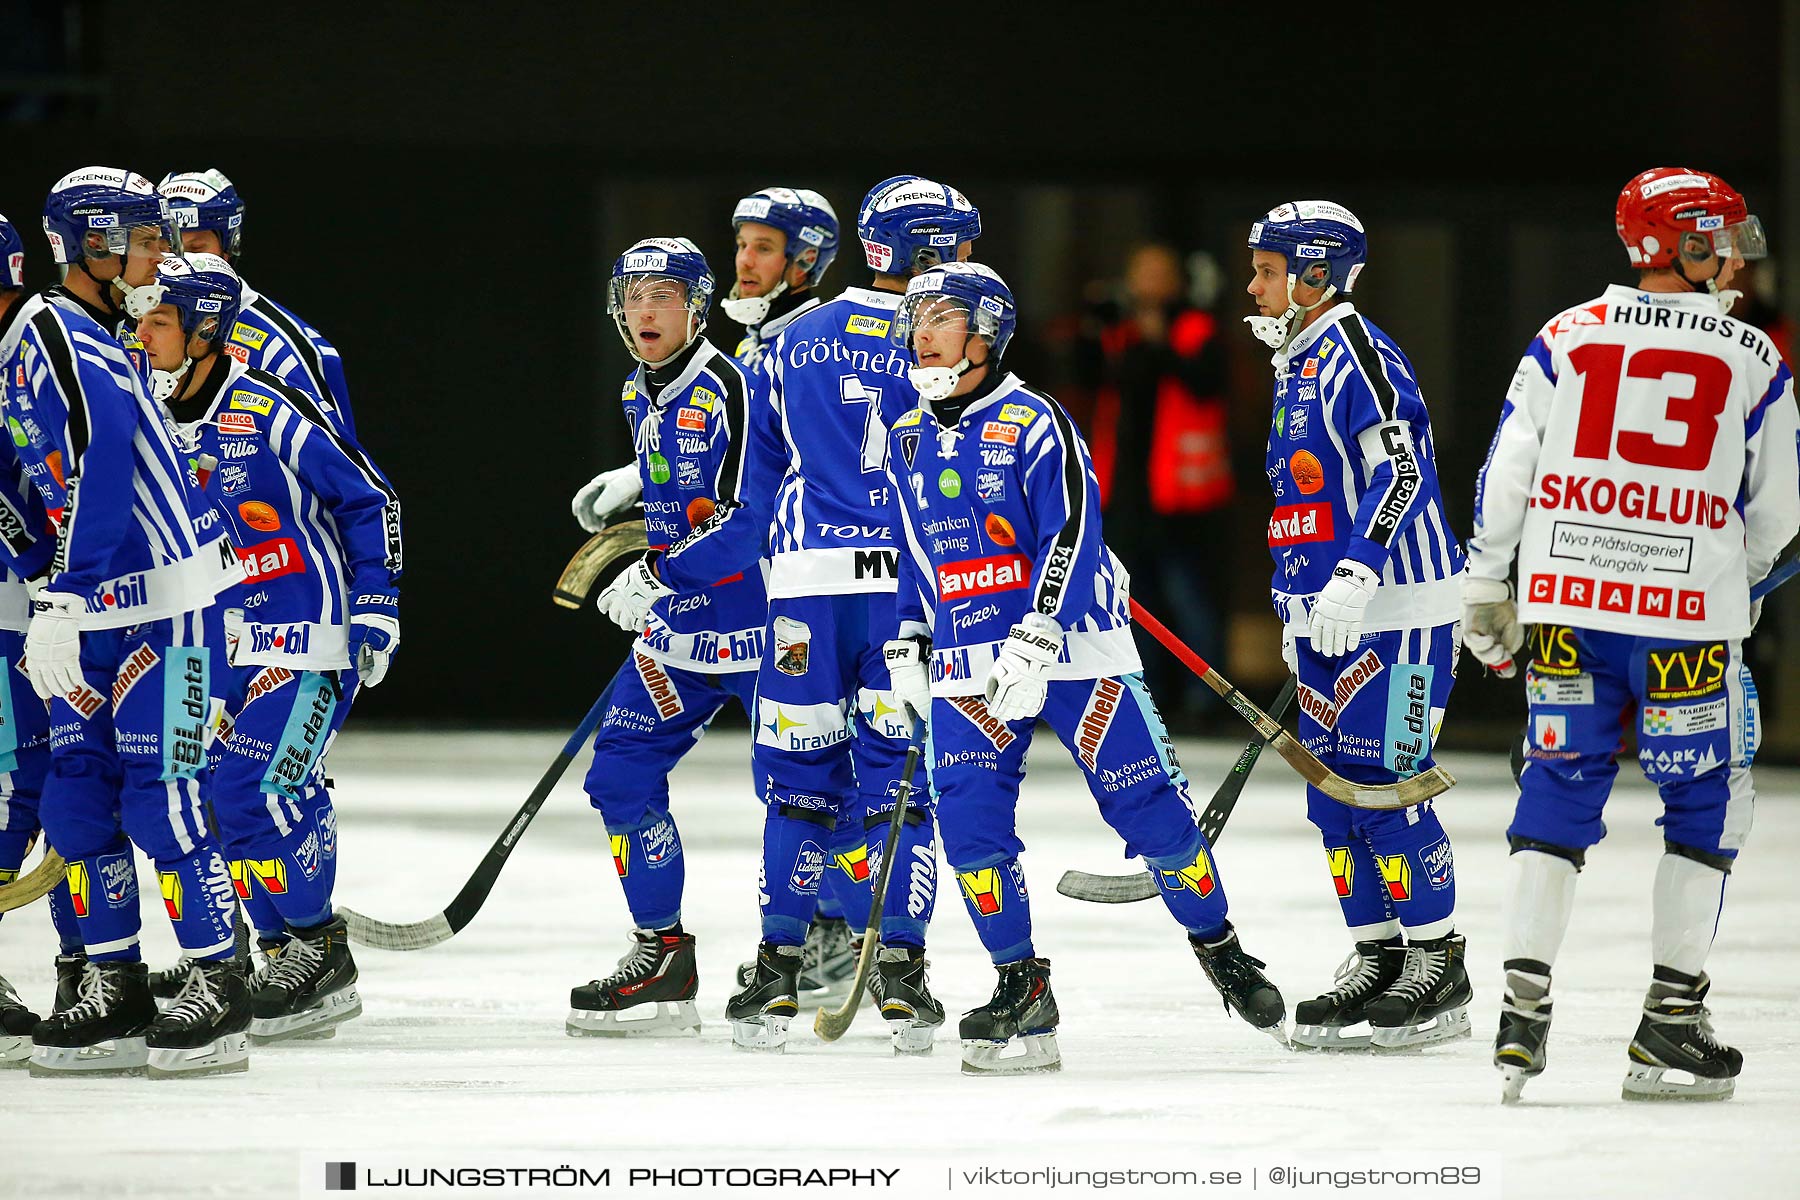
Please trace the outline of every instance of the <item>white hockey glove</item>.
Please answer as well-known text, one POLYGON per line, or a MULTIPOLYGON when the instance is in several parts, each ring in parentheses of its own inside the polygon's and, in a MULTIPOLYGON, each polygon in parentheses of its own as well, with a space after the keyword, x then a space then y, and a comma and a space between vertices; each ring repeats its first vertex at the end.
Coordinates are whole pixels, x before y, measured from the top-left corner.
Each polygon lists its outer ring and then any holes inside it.
POLYGON ((600 473, 576 493, 571 503, 571 511, 585 532, 598 533, 620 512, 634 504, 642 494, 642 483, 637 462, 626 466, 600 473))
POLYGON ((1465 575, 1462 590, 1463 612, 1463 642, 1473 656, 1502 678, 1512 678, 1516 672, 1513 656, 1523 643, 1524 638, 1510 584, 1505 580, 1493 580, 1465 575))
POLYGON ((1344 558, 1336 565, 1332 577, 1318 595, 1309 614, 1309 633, 1314 651, 1326 657, 1340 657, 1357 645, 1362 636, 1365 611, 1379 584, 1379 575, 1364 564, 1351 558, 1344 558))
POLYGON ((915 634, 884 642, 883 655, 889 674, 892 688, 917 725, 928 723, 931 705, 931 696, 927 661, 930 655, 930 637, 915 634))
POLYGON ((1028 612, 1011 629, 1008 638, 997 654, 986 684, 985 695, 987 706, 994 717, 1006 722, 1037 717, 1047 700, 1048 675, 1060 657, 1064 634, 1062 629, 1054 620, 1035 612, 1028 612))
POLYGON ((1281 653, 1283 661, 1289 673, 1297 678, 1299 671, 1296 634, 1291 626, 1284 626, 1282 633, 1281 653))
POLYGON ((81 596, 46 590, 35 595, 24 648, 27 668, 35 693, 46 701, 78 691, 84 686, 80 663, 80 635, 78 617, 87 604, 81 596))
POLYGON ((622 629, 632 633, 642 632, 649 610, 661 598, 674 594, 656 575, 652 566, 653 552, 634 561, 600 593, 596 601, 598 609, 622 629))
POLYGON ((400 628, 397 618, 397 597, 372 594, 358 597, 353 603, 349 636, 350 659, 361 684, 366 687, 375 687, 384 680, 400 642, 400 628))

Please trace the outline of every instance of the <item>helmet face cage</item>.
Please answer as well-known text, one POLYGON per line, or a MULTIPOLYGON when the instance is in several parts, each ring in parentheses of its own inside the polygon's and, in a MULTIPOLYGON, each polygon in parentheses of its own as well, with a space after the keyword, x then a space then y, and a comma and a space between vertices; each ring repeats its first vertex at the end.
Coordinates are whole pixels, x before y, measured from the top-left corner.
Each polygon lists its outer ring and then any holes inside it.
POLYGON ((241 308, 242 296, 241 283, 224 259, 208 254, 186 256, 172 255, 159 264, 156 281, 137 292, 148 292, 141 304, 133 297, 139 321, 157 306, 166 305, 176 308, 183 333, 214 345, 224 341, 241 308))
POLYGON ((167 242, 166 252, 178 248, 168 204, 144 178, 128 171, 92 166, 67 175, 55 185, 46 201, 42 223, 56 262, 66 265, 128 253, 139 229, 149 228, 154 241, 167 242))
POLYGON ((1749 214, 1743 196, 1717 176, 1686 168, 1662 168, 1642 172, 1623 187, 1615 208, 1615 228, 1634 267, 1645 270, 1671 267, 1679 260, 1699 264, 1714 257, 1753 260, 1768 256, 1768 242, 1759 218, 1749 214))
POLYGON ((734 209, 732 223, 734 230, 747 222, 756 222, 781 230, 786 236, 785 257, 791 266, 811 249, 812 258, 805 271, 801 286, 812 286, 818 283, 836 256, 839 243, 839 228, 835 212, 823 195, 810 190, 773 187, 763 189, 740 200, 734 209))
POLYGON ((976 264, 956 264, 952 269, 927 271, 915 277, 898 309, 889 340, 917 361, 912 341, 915 331, 936 328, 960 317, 969 336, 985 339, 991 350, 988 366, 998 364, 1016 327, 1016 310, 1009 292, 996 274, 976 264))
POLYGON ((615 262, 608 288, 607 311, 613 318, 622 339, 635 358, 639 355, 626 315, 627 305, 649 281, 663 281, 682 290, 682 304, 689 316, 686 346, 704 329, 715 288, 714 278, 701 252, 689 239, 651 238, 636 243, 615 262))

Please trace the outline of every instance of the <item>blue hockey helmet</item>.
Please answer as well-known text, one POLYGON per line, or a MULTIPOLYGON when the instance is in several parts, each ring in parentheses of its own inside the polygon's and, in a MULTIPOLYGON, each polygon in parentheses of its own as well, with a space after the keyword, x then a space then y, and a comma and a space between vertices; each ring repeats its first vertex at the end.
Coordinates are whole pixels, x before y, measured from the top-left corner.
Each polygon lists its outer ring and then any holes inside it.
POLYGON ((217 235, 224 257, 234 259, 240 254, 245 205, 232 182, 216 168, 201 171, 169 173, 156 188, 169 202, 172 217, 178 233, 190 230, 212 231, 217 235))
POLYGON ((1284 315, 1274 318, 1257 316, 1246 318, 1256 336, 1274 349, 1283 349, 1299 331, 1298 319, 1339 295, 1350 294, 1367 258, 1366 234, 1361 221, 1345 207, 1329 201, 1298 201, 1281 204, 1252 225, 1247 242, 1250 249, 1282 254, 1286 260, 1288 302, 1284 315), (1322 290, 1321 298, 1312 305, 1300 305, 1293 298, 1293 288, 1297 283, 1322 290))
POLYGON ((46 199, 42 221, 56 263, 84 267, 87 259, 123 255, 131 244, 131 231, 142 226, 153 229, 158 240, 168 242, 164 252, 178 247, 167 202, 145 178, 127 170, 95 166, 71 172, 55 184, 46 199))
POLYGON ((157 306, 168 305, 178 310, 183 332, 211 343, 223 343, 237 318, 242 304, 242 280, 224 257, 206 253, 167 256, 159 264, 154 282, 134 290, 127 304, 128 315, 140 320, 157 306))
POLYGON ((912 341, 915 330, 933 328, 952 320, 960 320, 967 335, 984 339, 991 351, 984 365, 996 370, 1017 325, 1017 310, 1011 291, 1000 276, 984 264, 966 261, 942 263, 911 278, 892 326, 889 340, 913 356, 915 364, 909 371, 909 378, 924 400, 933 401, 949 397, 962 374, 973 366, 965 354, 954 366, 920 366, 912 341))
POLYGON ((689 326, 686 339, 677 351, 692 342, 705 327, 715 288, 715 279, 702 253, 691 240, 684 238, 648 238, 635 243, 614 263, 609 284, 607 310, 632 356, 641 361, 625 315, 627 300, 640 294, 638 289, 652 281, 660 280, 679 284, 683 292, 683 303, 689 315, 689 326))
POLYGON ((981 234, 980 213, 960 192, 946 185, 914 175, 900 175, 881 182, 867 194, 858 215, 858 230, 868 267, 879 273, 911 276, 941 263, 956 260, 958 246, 975 241, 981 234))
POLYGON ((0 213, 0 290, 17 290, 23 288, 24 258, 23 242, 17 230, 5 216, 0 213))
MULTIPOLYGON (((821 193, 807 189, 768 187, 739 200, 731 217, 734 230, 751 221, 781 230, 786 236, 785 256, 789 265, 801 265, 805 271, 801 286, 817 286, 838 252, 840 233, 836 211, 821 193)), ((769 304, 787 288, 785 276, 766 296, 738 297, 736 285, 722 304, 729 318, 751 327, 766 319, 769 304)))

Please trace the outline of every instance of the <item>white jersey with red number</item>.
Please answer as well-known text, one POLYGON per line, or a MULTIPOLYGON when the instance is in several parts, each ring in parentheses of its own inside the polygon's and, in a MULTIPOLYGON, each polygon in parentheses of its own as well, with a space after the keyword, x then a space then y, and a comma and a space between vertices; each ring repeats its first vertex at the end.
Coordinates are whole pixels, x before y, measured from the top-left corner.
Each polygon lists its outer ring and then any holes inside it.
POLYGON ((1486 465, 1479 478, 1468 568, 1473 576, 1503 580, 1517 551, 1521 620, 1687 640, 1743 637, 1750 632, 1748 587, 1768 573, 1779 551, 1800 527, 1800 459, 1796 446, 1796 404, 1791 373, 1762 331, 1722 315, 1714 298, 1699 293, 1647 293, 1614 284, 1599 298, 1559 314, 1534 339, 1513 378, 1486 465))

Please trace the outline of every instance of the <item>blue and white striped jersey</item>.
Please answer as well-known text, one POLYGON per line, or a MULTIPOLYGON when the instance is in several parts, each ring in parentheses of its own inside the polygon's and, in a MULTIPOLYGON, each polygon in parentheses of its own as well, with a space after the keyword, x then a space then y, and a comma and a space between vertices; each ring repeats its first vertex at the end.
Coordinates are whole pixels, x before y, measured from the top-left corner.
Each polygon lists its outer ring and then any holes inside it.
MULTIPOLYGON (((654 374, 641 366, 626 380, 621 402, 637 451, 647 538, 654 549, 680 542, 722 507, 739 503, 748 444, 746 426, 751 405, 764 403, 757 377, 701 337, 693 348, 654 374)), ((652 607, 635 648, 668 665, 705 673, 728 673, 756 669, 760 664, 767 607, 761 558, 744 570, 720 577, 699 588, 660 600, 652 607)))
POLYGON ((850 287, 841 296, 795 316, 763 356, 759 367, 768 380, 768 402, 753 406, 742 510, 728 511, 673 548, 657 566, 664 581, 686 592, 755 563, 768 541, 770 597, 891 592, 896 586, 896 554, 885 460, 888 424, 918 403, 905 356, 887 342, 900 294, 850 287))
POLYGON ((204 609, 219 591, 242 578, 242 568, 213 506, 190 481, 172 446, 164 416, 148 394, 120 344, 77 305, 60 297, 39 295, 16 304, 0 337, 0 404, 24 469, 58 534, 49 583, 52 590, 86 597, 83 628, 108 628, 137 624, 204 609))
POLYGON ((897 418, 889 434, 889 473, 895 487, 905 546, 900 556, 897 610, 902 636, 928 632, 932 639, 931 681, 934 694, 951 696, 982 693, 996 653, 1022 615, 1031 610, 1056 620, 1065 632, 1062 660, 1051 672, 1052 679, 1095 679, 1142 669, 1130 627, 1128 575, 1103 540, 1098 483, 1087 445, 1060 404, 1009 374, 969 404, 955 425, 946 429, 924 403, 897 418))
POLYGON ((1277 503, 1268 525, 1268 545, 1275 564, 1271 588, 1275 612, 1289 624, 1304 624, 1313 601, 1342 558, 1354 558, 1380 575, 1380 584, 1366 611, 1366 632, 1432 627, 1455 621, 1461 616, 1460 581, 1465 555, 1445 516, 1428 417, 1412 365, 1388 336, 1342 302, 1297 337, 1287 351, 1275 355, 1274 411, 1266 449, 1266 471, 1277 503))
POLYGON ((227 635, 236 639, 232 663, 278 665, 292 669, 335 670, 350 667, 347 633, 351 612, 370 607, 391 613, 397 609, 399 578, 403 567, 400 504, 391 484, 355 441, 334 427, 314 397, 265 373, 225 358, 193 398, 173 404, 176 437, 187 458, 187 469, 231 527, 245 571, 244 581, 221 596, 225 607, 244 611, 243 622, 228 622, 227 635))
POLYGON ((223 350, 243 366, 270 373, 283 382, 310 394, 340 431, 355 437, 346 381, 339 352, 320 333, 283 306, 244 283, 241 310, 223 350))

